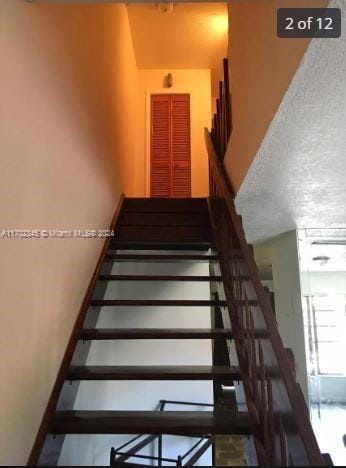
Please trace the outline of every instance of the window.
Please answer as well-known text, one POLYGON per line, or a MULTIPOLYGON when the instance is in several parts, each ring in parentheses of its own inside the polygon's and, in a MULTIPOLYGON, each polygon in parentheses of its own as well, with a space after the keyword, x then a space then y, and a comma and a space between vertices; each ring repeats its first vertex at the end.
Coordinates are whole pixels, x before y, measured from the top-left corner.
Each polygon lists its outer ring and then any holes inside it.
POLYGON ((308 359, 308 372, 310 375, 333 374, 346 375, 346 362, 345 358, 346 340, 346 295, 342 294, 335 294, 333 295, 308 295, 304 296, 304 318, 306 347, 308 359))

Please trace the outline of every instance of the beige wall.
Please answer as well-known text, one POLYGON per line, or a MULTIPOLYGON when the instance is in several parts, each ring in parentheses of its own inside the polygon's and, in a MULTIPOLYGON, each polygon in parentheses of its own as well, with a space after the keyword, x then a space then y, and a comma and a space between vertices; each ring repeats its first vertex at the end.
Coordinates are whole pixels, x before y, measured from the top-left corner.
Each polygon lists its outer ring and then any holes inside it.
MULTIPOLYGON (((109 225, 122 189, 131 195, 133 188, 134 141, 131 137, 137 75, 125 5, 72 5, 32 4, 18 0, 2 0, 0 4, 0 193, 1 229, 28 228, 34 229, 105 228, 109 225), (120 182, 119 161, 123 168, 120 182)), ((1 298, 0 381, 0 465, 23 465, 27 460, 78 311, 102 246, 103 240, 0 239, 0 294, 1 298)))
POLYGON ((190 93, 191 105, 191 151, 192 173, 192 197, 202 197, 208 195, 208 178, 207 157, 204 139, 204 127, 210 126, 211 114, 211 93, 210 70, 204 69, 181 69, 177 70, 138 70, 138 102, 137 107, 139 119, 138 127, 136 157, 136 196, 150 196, 149 182, 150 158, 150 94, 159 93, 190 93), (169 88, 163 87, 164 77, 170 72, 173 76, 173 87, 169 88))
MULTIPOLYGON (((229 51, 233 114, 233 131, 225 160, 226 167, 237 192, 256 154, 258 149, 302 58, 309 43, 309 39, 278 39, 276 33, 276 12, 278 7, 301 7, 301 0, 236 0, 229 3, 229 51)), ((304 0, 304 7, 319 7, 328 5, 328 0, 304 0)))

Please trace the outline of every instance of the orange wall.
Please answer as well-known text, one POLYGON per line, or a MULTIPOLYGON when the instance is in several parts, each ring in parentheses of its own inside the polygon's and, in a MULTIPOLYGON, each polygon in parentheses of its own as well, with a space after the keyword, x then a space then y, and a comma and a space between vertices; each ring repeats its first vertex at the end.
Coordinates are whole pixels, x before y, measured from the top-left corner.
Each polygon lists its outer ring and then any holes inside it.
POLYGON ((150 196, 149 180, 150 168, 150 95, 157 93, 189 93, 191 106, 191 155, 192 177, 192 197, 202 197, 208 195, 208 170, 206 149, 204 139, 204 127, 210 126, 211 116, 211 91, 210 70, 206 69, 152 70, 139 69, 138 74, 138 125, 136 159, 136 196, 150 196), (170 89, 163 86, 164 77, 171 72, 173 76, 173 85, 170 89))
MULTIPOLYGON (((95 229, 108 227, 122 189, 131 195, 133 188, 134 139, 129 137, 135 120, 134 109, 137 75, 126 9, 125 5, 38 4, 15 0, 1 0, 0 7, 0 152, 1 157, 0 188, 1 229, 95 229)), ((104 240, 70 239, 5 239, 0 237, 0 294, 1 298, 0 381, 0 465, 25 465, 34 440, 74 322, 104 240)))
MULTIPOLYGON (((231 80, 233 119, 233 131, 225 160, 226 167, 237 192, 256 154, 270 124, 309 44, 309 39, 278 39, 276 33, 276 12, 278 7, 301 7, 301 0, 236 0, 229 3, 229 53, 231 80)), ((328 0, 304 0, 304 7, 322 7, 328 4, 328 0)))

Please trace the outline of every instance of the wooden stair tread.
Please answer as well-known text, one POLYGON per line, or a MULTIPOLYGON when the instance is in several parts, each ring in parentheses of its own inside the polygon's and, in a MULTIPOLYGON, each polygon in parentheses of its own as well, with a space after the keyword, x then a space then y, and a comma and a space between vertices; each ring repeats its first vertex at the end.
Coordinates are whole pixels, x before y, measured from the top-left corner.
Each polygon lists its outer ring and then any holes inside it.
POLYGON ((109 261, 113 260, 122 261, 142 261, 146 262, 151 261, 178 261, 218 261, 218 255, 208 255, 186 254, 182 254, 178 255, 172 254, 110 254, 110 253, 106 255, 105 261, 109 261))
POLYGON ((184 212, 173 213, 161 212, 146 213, 126 212, 125 210, 120 219, 120 225, 123 226, 191 226, 202 226, 209 229, 210 227, 210 221, 208 212, 198 213, 200 212, 192 212, 188 213, 184 212))
POLYGON ((123 205, 123 212, 137 212, 141 214, 145 212, 151 213, 153 212, 174 213, 185 212, 200 213, 208 213, 208 207, 206 198, 185 198, 181 199, 175 198, 125 198, 123 205))
POLYGON ((180 241, 191 242, 195 241, 200 242, 212 242, 212 237, 211 228, 207 226, 173 225, 124 225, 120 223, 117 229, 117 236, 120 240, 143 241, 163 241, 178 242, 180 241))
POLYGON ((136 250, 174 250, 178 251, 182 250, 191 251, 205 251, 213 248, 213 244, 210 242, 200 242, 196 241, 192 242, 186 242, 182 241, 178 242, 162 241, 138 241, 120 240, 116 238, 111 241, 110 246, 111 249, 136 250))
POLYGON ((66 380, 212 380, 216 379, 231 380, 241 380, 239 368, 226 366, 192 366, 184 365, 182 366, 71 366, 66 378, 66 380))
POLYGON ((170 275, 122 275, 100 275, 99 278, 100 281, 171 281, 202 282, 222 282, 222 276, 184 276, 180 275, 176 276, 170 275))
POLYGON ((224 329, 83 329, 79 337, 84 340, 97 340, 120 339, 195 339, 232 338, 232 334, 230 330, 224 329))
POLYGON ((178 435, 223 434, 234 434, 245 435, 250 433, 248 413, 239 413, 235 416, 230 412, 190 411, 76 411, 56 411, 50 432, 56 434, 172 434, 178 435))
POLYGON ((184 306, 191 307, 189 306, 197 307, 195 306, 204 307, 218 307, 216 306, 222 307, 227 306, 226 301, 222 300, 169 300, 131 299, 104 299, 102 300, 92 300, 90 304, 92 306, 96 306, 100 307, 107 306, 178 306, 176 307, 184 306))

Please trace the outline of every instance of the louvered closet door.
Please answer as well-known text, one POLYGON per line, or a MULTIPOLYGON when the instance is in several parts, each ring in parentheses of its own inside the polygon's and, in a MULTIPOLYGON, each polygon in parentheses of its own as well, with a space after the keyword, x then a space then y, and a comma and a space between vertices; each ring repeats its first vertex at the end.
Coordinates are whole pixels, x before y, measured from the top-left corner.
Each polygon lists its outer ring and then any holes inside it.
POLYGON ((190 143, 190 102, 189 95, 179 95, 172 94, 168 95, 152 95, 151 104, 151 197, 191 197, 191 166, 190 143))
POLYGON ((189 95, 173 95, 171 99, 171 134, 172 138, 171 151, 171 166, 172 170, 171 174, 172 178, 171 191, 171 197, 190 197, 191 193, 190 140, 190 102, 189 95))
POLYGON ((157 95, 152 96, 151 109, 151 194, 152 197, 170 197, 170 100, 168 96, 164 95, 157 95))

